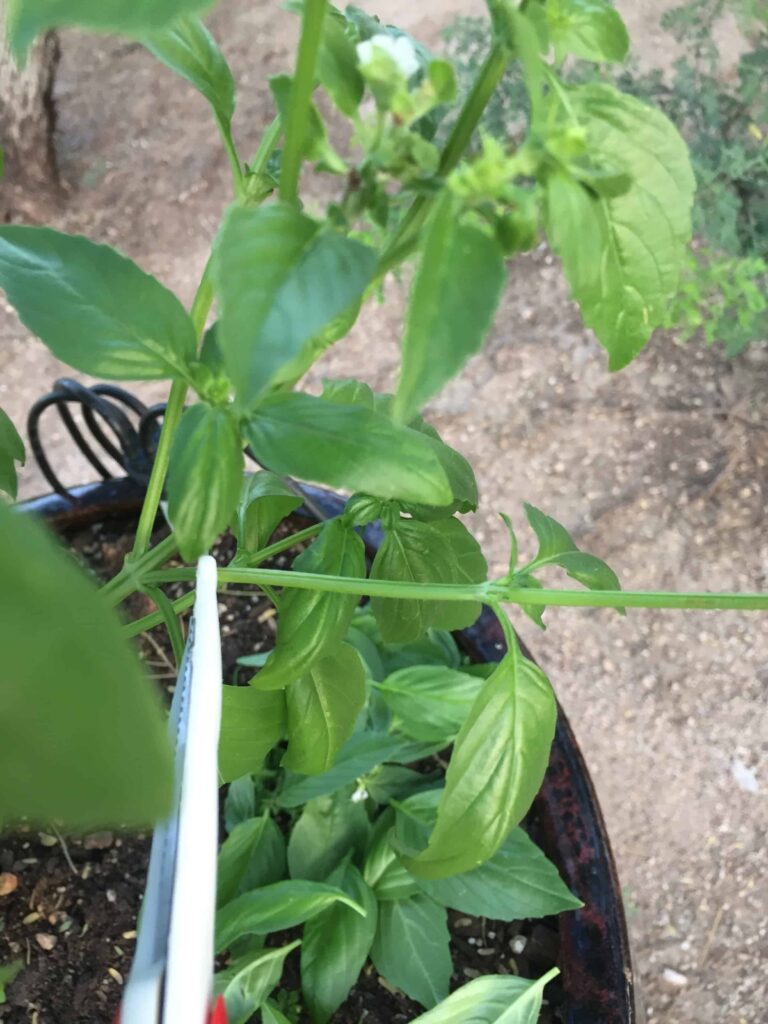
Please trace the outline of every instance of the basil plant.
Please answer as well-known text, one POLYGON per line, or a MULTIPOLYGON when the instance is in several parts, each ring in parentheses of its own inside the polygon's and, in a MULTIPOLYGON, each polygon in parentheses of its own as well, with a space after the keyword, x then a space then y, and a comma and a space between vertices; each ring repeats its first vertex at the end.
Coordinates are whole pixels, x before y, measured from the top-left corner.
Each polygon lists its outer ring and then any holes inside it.
MULTIPOLYGON (((286 1021, 286 1006, 270 997, 291 947, 266 947, 265 935, 305 923, 300 960, 305 1003, 314 1021, 326 1022, 345 998, 369 953, 382 976, 423 1005, 422 1024, 472 1020, 514 1024, 537 1019, 545 982, 498 976, 477 979, 450 995, 445 908, 512 918, 565 911, 579 904, 520 827, 545 774, 556 721, 556 701, 546 675, 522 653, 504 606, 516 606, 540 624, 546 605, 766 608, 761 595, 675 595, 621 591, 614 571, 578 546, 555 518, 526 505, 539 551, 520 565, 514 533, 508 573, 489 581, 486 559, 462 517, 479 507, 473 468, 422 416, 422 409, 484 344, 504 288, 509 261, 545 240, 560 259, 574 299, 616 371, 635 358, 664 318, 677 288, 690 236, 694 181, 685 144, 664 114, 607 84, 567 85, 559 71, 570 60, 623 62, 628 32, 608 0, 488 0, 488 54, 469 93, 458 97, 454 68, 403 32, 351 5, 343 12, 324 0, 288 0, 302 27, 294 67, 268 81, 275 113, 252 159, 244 160, 231 126, 238 94, 227 60, 199 16, 211 4, 197 0, 7 0, 7 39, 20 61, 39 32, 68 25, 125 34, 205 96, 231 167, 233 197, 222 217, 191 309, 117 249, 41 226, 0 226, 0 287, 25 326, 68 366, 101 379, 169 382, 168 403, 132 551, 118 575, 99 590, 37 525, 0 503, 0 820, 58 820, 69 827, 152 823, 167 807, 172 781, 162 713, 128 638, 163 623, 177 652, 188 595, 172 603, 163 586, 195 577, 193 567, 163 568, 172 555, 191 564, 231 527, 238 549, 219 581, 261 588, 279 612, 276 644, 247 685, 225 686, 220 761, 228 796, 229 835, 222 849, 218 948, 231 956, 219 979, 233 1020, 286 1021), (380 394, 358 379, 326 381, 320 396, 302 391, 301 380, 326 350, 342 341, 389 275, 403 271, 410 284, 396 393, 380 394), (518 62, 527 92, 527 133, 512 145, 481 135, 476 128, 509 63, 518 62), (300 503, 286 478, 329 486, 349 496, 341 515, 270 543, 276 528, 300 503), (507 653, 495 667, 468 666, 449 635, 475 622, 484 603, 494 608, 507 638, 507 653), (137 589, 156 602, 157 612, 126 625, 115 609, 137 589), (449 748, 451 758, 436 778, 406 766, 449 748), (380 521, 384 537, 369 567, 360 530, 380 521), (327 207, 301 199, 315 174, 329 178, 327 207), (161 499, 173 532, 153 547, 152 533, 161 499), (541 575, 555 567, 580 587, 551 590, 541 575), (298 550, 290 571, 263 567, 272 554, 298 550), (338 146, 332 143, 321 111, 332 110, 338 146), (244 476, 245 448, 262 469, 244 476)), ((24 446, 8 417, 0 412, 0 487, 13 499, 24 446)))

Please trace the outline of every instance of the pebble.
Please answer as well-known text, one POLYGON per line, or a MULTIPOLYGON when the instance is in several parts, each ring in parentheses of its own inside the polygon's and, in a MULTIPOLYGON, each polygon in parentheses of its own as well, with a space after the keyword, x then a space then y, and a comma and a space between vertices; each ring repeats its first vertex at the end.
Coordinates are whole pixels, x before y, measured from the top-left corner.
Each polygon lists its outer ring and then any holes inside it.
POLYGON ((509 946, 513 953, 519 955, 525 950, 527 943, 527 939, 524 935, 519 935, 510 940, 509 946))
POLYGON ((665 968, 662 973, 662 978, 667 984, 676 988, 682 988, 686 986, 688 982, 687 976, 671 968, 665 968))
POLYGON ((748 793, 757 793, 759 790, 759 784, 756 775, 744 762, 737 758, 734 758, 731 763, 731 774, 739 788, 748 793))
POLYGON ((123 985, 123 977, 121 973, 114 967, 108 967, 108 973, 119 985, 123 985))
POLYGON ((57 937, 46 933, 35 933, 35 940, 40 948, 46 951, 50 951, 54 949, 57 943, 57 937))
POLYGON ((83 847, 88 850, 102 850, 110 848, 114 842, 114 834, 110 831, 101 831, 87 835, 83 840, 83 847))
POLYGON ((18 886, 18 876, 10 872, 4 872, 0 874, 0 897, 8 896, 16 890, 18 886))

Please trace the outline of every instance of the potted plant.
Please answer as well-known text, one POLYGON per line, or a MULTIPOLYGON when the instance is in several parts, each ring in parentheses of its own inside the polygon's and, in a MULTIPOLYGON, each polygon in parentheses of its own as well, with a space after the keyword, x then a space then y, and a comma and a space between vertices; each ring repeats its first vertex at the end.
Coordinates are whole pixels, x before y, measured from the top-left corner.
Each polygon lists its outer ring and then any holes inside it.
MULTIPOLYGON (((526 505, 539 553, 521 566, 511 525, 509 571, 490 582, 481 549, 459 517, 478 506, 472 467, 424 421, 419 410, 481 346, 499 300, 507 261, 545 236, 562 261, 575 298, 617 370, 637 356, 674 295, 690 231, 693 179, 684 145, 664 115, 607 85, 565 86, 558 69, 565 59, 622 60, 629 43, 620 17, 608 3, 490 0, 491 43, 475 84, 456 111, 454 69, 399 32, 351 6, 344 14, 320 0, 294 4, 303 22, 294 73, 270 80, 277 114, 251 163, 242 163, 231 132, 236 89, 225 59, 197 16, 200 0, 164 0, 148 9, 120 0, 88 0, 56 5, 36 0, 9 4, 9 39, 20 55, 40 30, 71 23, 133 35, 207 97, 231 163, 235 200, 225 215, 191 310, 116 250, 42 227, 0 227, 0 286, 24 323, 61 359, 85 373, 113 379, 168 379, 170 393, 130 552, 123 567, 98 593, 32 522, 0 507, 0 639, 5 654, 0 755, 4 777, 26 782, 1 791, 0 818, 62 821, 68 828, 150 823, 169 798, 169 760, 157 701, 138 668, 114 609, 138 590, 158 608, 127 632, 162 621, 177 659, 184 639, 178 617, 191 601, 166 589, 192 580, 193 569, 166 565, 174 555, 193 562, 231 525, 238 545, 218 582, 259 588, 278 612, 275 648, 255 662, 249 685, 226 686, 220 757, 229 832, 221 851, 218 947, 227 957, 220 978, 234 1020, 295 1021, 297 996, 270 997, 299 942, 301 1002, 313 1020, 327 1021, 346 1000, 369 953, 388 993, 412 997, 396 1011, 429 1024, 468 1020, 536 1021, 558 967, 527 978, 487 971, 448 994, 452 974, 445 911, 510 921, 579 904, 520 827, 545 777, 558 714, 552 688, 516 638, 506 607, 516 606, 539 623, 545 606, 767 608, 764 595, 692 595, 622 592, 611 568, 578 547, 557 520, 526 505), (295 390, 300 378, 326 348, 342 339, 385 276, 415 258, 397 392, 377 395, 359 380, 328 381, 321 397, 295 390), (528 134, 512 151, 489 139, 472 142, 485 105, 513 59, 522 67, 528 102, 528 134), (300 503, 285 477, 322 483, 351 495, 333 515, 270 543, 275 529, 300 503), (502 659, 464 657, 448 634, 474 624, 487 604, 507 645, 502 659), (338 179, 338 199, 316 217, 302 209, 299 177, 306 161, 338 179), (349 153, 333 149, 313 96, 318 87, 349 125, 349 153), (539 574, 555 565, 586 589, 549 590, 539 574), (153 529, 164 494, 172 533, 152 545, 153 529), (360 531, 374 524, 383 532, 369 568, 360 531), (303 543, 289 570, 263 563, 303 543), (263 469, 242 481, 246 445, 263 469), (510 878, 527 864, 527 882, 513 894, 510 878), (35 624, 45 620, 45 643, 29 644, 35 624)), ((0 485, 13 496, 21 441, 6 416, 0 420, 0 485)))

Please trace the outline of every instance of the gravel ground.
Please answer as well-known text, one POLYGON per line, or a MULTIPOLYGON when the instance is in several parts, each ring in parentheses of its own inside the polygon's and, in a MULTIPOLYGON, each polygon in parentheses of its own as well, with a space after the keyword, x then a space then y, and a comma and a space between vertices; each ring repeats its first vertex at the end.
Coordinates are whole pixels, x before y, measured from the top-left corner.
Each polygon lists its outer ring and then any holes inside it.
MULTIPOLYGON (((495 512, 509 511, 528 547, 520 506, 527 499, 562 519, 583 546, 608 560, 628 587, 757 590, 768 587, 768 551, 763 514, 768 477, 768 352, 755 348, 732 362, 709 350, 659 335, 635 364, 614 377, 570 300, 555 261, 543 249, 515 262, 490 344, 430 408, 435 425, 474 462, 486 510, 472 523, 497 569, 504 566, 506 542, 495 512)), ((550 610, 546 635, 522 619, 519 627, 550 675, 584 748, 605 811, 622 879, 637 962, 650 1020, 673 1024, 765 1024, 768 1001, 768 849, 764 841, 768 825, 768 639, 763 618, 732 613, 633 612, 625 619, 605 611, 550 610)), ((54 224, 117 245, 189 300, 227 196, 227 165, 211 142, 204 103, 133 45, 66 34, 57 92, 59 158, 70 196, 54 211, 20 188, 12 193, 17 219, 54 224)), ((236 130, 247 153, 269 118, 262 78, 283 69, 296 26, 274 3, 227 0, 212 24, 232 62, 242 91, 236 130)), ((386 306, 368 309, 350 338, 327 357, 309 387, 323 375, 361 375, 377 388, 392 386, 405 288, 391 283, 386 306)), ((0 306, 0 403, 20 426, 31 403, 63 370, 0 306)), ((431 41, 451 13, 483 9, 480 1, 381 2, 378 11, 431 41)), ((642 56, 668 63, 675 54, 655 28, 662 2, 626 8, 642 56)), ((53 437, 57 460, 72 483, 89 475, 60 437, 53 437)), ((23 496, 45 489, 32 465, 22 475, 23 496)), ((162 390, 145 386, 139 390, 154 400, 162 390)))

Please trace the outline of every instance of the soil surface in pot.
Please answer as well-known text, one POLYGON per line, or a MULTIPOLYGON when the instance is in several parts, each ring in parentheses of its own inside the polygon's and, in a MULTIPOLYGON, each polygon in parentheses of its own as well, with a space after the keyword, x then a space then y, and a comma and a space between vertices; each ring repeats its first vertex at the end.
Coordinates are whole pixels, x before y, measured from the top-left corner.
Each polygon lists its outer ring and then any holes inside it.
MULTIPOLYGON (((0 840, 0 964, 21 963, 19 974, 5 988, 5 1002, 0 1004, 0 1021, 6 1024, 112 1024, 133 957, 137 916, 143 891, 149 852, 149 836, 103 832, 79 837, 61 836, 54 828, 21 830, 0 840)), ((499 922, 449 912, 453 964, 452 989, 481 974, 496 973, 537 978, 558 962, 559 941, 556 920, 499 922)), ((272 648, 277 627, 273 608, 257 590, 233 588, 220 595, 224 680, 232 681, 239 657, 272 648)), ((334 1016, 332 1024, 407 1024, 423 1009, 386 983, 369 963, 351 994, 334 1016)), ((105 522, 80 530, 70 537, 72 552, 103 580, 115 574, 132 542, 123 525, 105 522)), ((176 676, 170 647, 162 628, 140 638, 140 652, 154 678, 170 695, 176 676)), ((549 985, 540 1024, 558 1024, 562 1021, 563 989, 557 981, 549 985)), ((282 983, 287 990, 300 991, 298 950, 287 961, 282 983)), ((137 593, 124 606, 131 620, 155 610, 150 600, 137 593)), ((215 553, 222 564, 233 554, 233 540, 225 536, 215 553)), ((271 565, 286 568, 293 556, 282 556, 271 565)), ((171 597, 179 596, 185 587, 169 587, 171 597)), ((526 823, 536 840, 536 820, 526 823)), ((280 945, 286 936, 273 936, 270 944, 280 945)), ((303 1024, 309 1019, 301 1012, 296 1020, 303 1024)))

